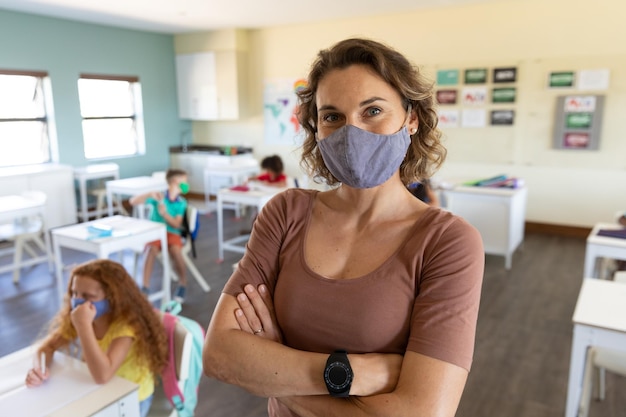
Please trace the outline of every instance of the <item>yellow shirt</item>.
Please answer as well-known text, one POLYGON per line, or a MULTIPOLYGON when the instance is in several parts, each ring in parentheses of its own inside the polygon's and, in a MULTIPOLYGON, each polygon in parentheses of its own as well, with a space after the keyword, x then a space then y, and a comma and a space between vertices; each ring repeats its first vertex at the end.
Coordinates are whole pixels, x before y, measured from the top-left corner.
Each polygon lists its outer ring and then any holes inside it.
MULTIPOLYGON (((139 384, 139 389, 138 393, 139 401, 143 400, 150 396, 154 391, 154 379, 152 374, 146 366, 139 366, 137 358, 136 345, 133 340, 130 351, 116 372, 116 375, 139 384)), ((111 323, 110 327, 102 339, 98 340, 98 344, 103 351, 107 352, 112 341, 117 338, 122 337, 130 337, 135 339, 134 330, 129 325, 119 320, 111 323)))

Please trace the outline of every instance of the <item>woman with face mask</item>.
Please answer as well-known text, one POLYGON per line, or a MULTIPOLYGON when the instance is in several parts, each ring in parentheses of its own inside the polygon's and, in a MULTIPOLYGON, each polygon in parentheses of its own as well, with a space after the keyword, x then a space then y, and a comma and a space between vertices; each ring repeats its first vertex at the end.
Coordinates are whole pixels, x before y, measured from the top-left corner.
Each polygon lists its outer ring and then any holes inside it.
POLYGON ((54 352, 61 349, 68 350, 73 343, 79 342, 81 354, 95 382, 101 384, 108 382, 114 374, 139 384, 140 416, 146 416, 152 401, 156 376, 160 375, 166 363, 168 350, 166 333, 159 316, 142 294, 134 281, 121 264, 106 259, 91 261, 76 267, 71 274, 67 293, 62 307, 50 325, 49 333, 40 344, 36 357, 37 364, 27 372, 26 385, 31 388, 42 385, 50 376, 49 370, 54 352), (43 353, 46 364, 38 363, 43 353))
POLYGON ((349 416, 454 416, 470 369, 484 264, 484 253, 479 232, 462 219, 413 197, 405 185, 430 176, 446 157, 440 140, 431 85, 404 56, 385 45, 367 39, 348 39, 320 52, 309 73, 307 89, 299 92, 299 119, 307 134, 303 145, 302 162, 312 176, 334 187, 329 191, 291 189, 274 197, 257 217, 246 252, 226 286, 210 322, 204 350, 204 373, 269 398, 268 409, 270 417, 349 416))

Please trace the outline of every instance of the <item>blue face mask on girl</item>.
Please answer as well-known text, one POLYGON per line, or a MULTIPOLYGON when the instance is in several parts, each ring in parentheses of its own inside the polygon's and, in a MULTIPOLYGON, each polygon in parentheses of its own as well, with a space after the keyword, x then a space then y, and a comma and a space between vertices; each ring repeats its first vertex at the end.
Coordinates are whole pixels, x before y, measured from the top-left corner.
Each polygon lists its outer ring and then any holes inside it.
MULTIPOLYGON (((92 302, 96 310, 96 314, 94 320, 103 315, 109 312, 110 308, 109 303, 107 299, 103 299, 98 301, 92 302)), ((85 303, 87 300, 80 298, 74 298, 74 296, 71 300, 71 304, 72 310, 78 306, 85 303)))

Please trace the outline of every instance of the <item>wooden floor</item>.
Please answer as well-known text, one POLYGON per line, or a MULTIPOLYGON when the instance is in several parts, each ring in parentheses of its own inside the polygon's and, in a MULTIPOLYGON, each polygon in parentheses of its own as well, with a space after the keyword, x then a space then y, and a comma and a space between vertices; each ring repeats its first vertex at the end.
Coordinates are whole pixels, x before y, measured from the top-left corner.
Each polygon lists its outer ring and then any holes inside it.
MULTIPOLYGON (((521 249, 514 254, 512 271, 505 270, 503 257, 486 256, 486 267, 478 326, 475 359, 457 415, 461 417, 562 417, 564 413, 572 332, 571 319, 581 282, 585 247, 584 239, 540 234, 528 234, 521 249)), ((54 281, 44 264, 24 270, 19 286, 12 285, 11 274, 0 274, 0 357, 33 343, 58 307, 54 281)), ((212 287, 212 292, 204 293, 191 277, 188 298, 182 313, 207 326, 221 290, 240 255, 227 252, 223 263, 217 263, 216 218, 214 214, 201 216, 201 228, 197 244, 198 256, 196 264, 212 287)), ((258 417, 267 416, 265 399, 253 396, 240 389, 203 377, 196 416, 225 417, 258 417)), ((608 374, 606 401, 592 403, 590 417, 626 417, 626 378, 608 374)), ((226 236, 233 236, 248 225, 229 216, 227 211, 226 236)), ((63 256, 67 263, 77 263, 92 259, 90 255, 64 249, 63 256)), ((132 256, 128 253, 123 261, 129 269, 132 256)), ((158 287, 160 282, 156 278, 153 286, 158 287)))

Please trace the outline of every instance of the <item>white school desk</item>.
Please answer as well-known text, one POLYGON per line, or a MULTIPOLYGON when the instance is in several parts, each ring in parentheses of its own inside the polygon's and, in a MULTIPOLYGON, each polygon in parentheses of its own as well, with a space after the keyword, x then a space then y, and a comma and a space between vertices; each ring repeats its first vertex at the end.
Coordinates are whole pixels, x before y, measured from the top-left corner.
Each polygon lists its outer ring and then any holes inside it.
POLYGON ((7 196, 0 196, 0 224, 10 223, 19 219, 32 216, 40 216, 43 223, 45 245, 46 249, 46 255, 24 260, 18 265, 11 265, 0 267, 0 273, 1 273, 48 261, 49 270, 52 271, 52 259, 50 247, 50 239, 48 234, 45 220, 47 215, 45 213, 46 205, 45 201, 40 201, 21 195, 9 195, 7 196))
POLYGON ((115 376, 105 384, 99 385, 94 382, 85 363, 59 352, 55 352, 50 369, 50 378, 39 387, 29 388, 25 387, 25 378, 28 370, 32 368, 36 347, 30 346, 0 358, 0 412, 4 416, 35 417, 139 417, 138 385, 125 379, 115 376))
POLYGON ((512 265, 512 255, 523 241, 524 235, 527 193, 527 187, 516 188, 518 189, 465 186, 457 186, 452 189, 445 190, 444 194, 447 201, 447 209, 453 213, 462 217, 479 230, 482 237, 485 253, 505 256, 505 269, 510 269, 512 265))
POLYGON ((161 299, 166 304, 170 299, 170 261, 167 250, 166 224, 125 216, 117 215, 79 224, 52 229, 52 236, 56 266, 57 286, 59 300, 62 300, 65 290, 63 283, 63 267, 60 248, 65 247, 94 254, 101 259, 106 259, 113 253, 126 249, 142 250, 146 243, 156 240, 161 240, 163 267, 163 279, 162 290, 149 296, 150 301, 161 299), (113 235, 108 237, 94 238, 89 234, 88 226, 93 224, 103 224, 113 228, 113 235))
POLYGON ((217 221, 218 229, 218 262, 222 262, 224 258, 223 254, 225 250, 241 253, 245 253, 245 243, 248 239, 250 235, 242 235, 225 241, 223 234, 223 211, 227 203, 236 204, 241 204, 255 206, 259 212, 270 199, 279 192, 284 190, 284 188, 278 188, 275 190, 261 190, 239 191, 226 188, 220 190, 217 195, 217 213, 218 217, 217 221))
MULTIPOLYGON (((106 182, 108 215, 113 216, 113 207, 112 202, 114 194, 119 195, 134 196, 150 192, 157 191, 163 192, 167 190, 168 186, 166 180, 162 178, 149 176, 141 176, 109 181, 106 182)), ((142 218, 144 210, 137 210, 139 218, 142 218)))
POLYGON ((575 417, 578 411, 587 350, 588 346, 597 346, 617 350, 626 350, 626 284, 613 281, 585 278, 583 281, 573 316, 574 327, 570 363, 566 408, 566 417, 575 417))
MULTIPOLYGON (((76 167, 73 169, 74 173, 74 178, 79 182, 79 192, 80 202, 79 221, 88 221, 87 191, 87 182, 88 180, 112 177, 116 180, 119 179, 119 166, 115 163, 105 163, 103 164, 95 164, 82 167, 76 167)), ((105 213, 96 212, 95 215, 98 216, 105 213)))
MULTIPOLYGON (((251 176, 259 173, 258 163, 253 160, 253 164, 229 165, 219 165, 208 167, 204 169, 204 185, 205 203, 207 207, 211 207, 210 196, 216 193, 220 183, 214 179, 225 178, 229 180, 228 185, 230 187, 235 185, 242 184, 251 176)), ((236 210, 236 216, 240 218, 239 208, 239 204, 233 204, 229 207, 236 210)), ((228 208, 228 204, 223 207, 228 208)))
POLYGON ((597 258, 604 257, 614 259, 626 260, 626 239, 596 235, 600 229, 623 229, 624 227, 618 224, 612 223, 598 223, 593 228, 586 241, 586 247, 584 267, 584 273, 583 277, 599 278, 599 273, 596 264, 597 258))

